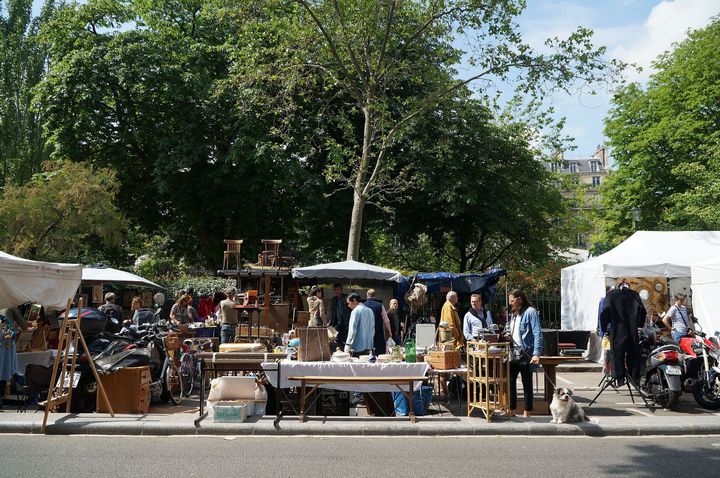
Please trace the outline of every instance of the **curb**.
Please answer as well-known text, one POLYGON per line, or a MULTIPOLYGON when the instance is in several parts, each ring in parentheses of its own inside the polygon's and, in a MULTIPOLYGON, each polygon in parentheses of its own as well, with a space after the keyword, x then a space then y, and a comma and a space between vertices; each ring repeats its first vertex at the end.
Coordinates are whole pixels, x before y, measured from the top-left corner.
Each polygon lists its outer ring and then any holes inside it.
MULTIPOLYGON (((558 425, 549 423, 546 416, 540 420, 528 421, 518 419, 488 423, 483 418, 463 419, 439 419, 418 417, 417 423, 413 424, 405 419, 387 419, 377 418, 352 420, 310 419, 302 424, 291 417, 283 419, 275 427, 273 418, 269 417, 250 423, 239 424, 202 422, 200 428, 195 428, 192 422, 177 422, 149 421, 137 418, 128 420, 123 417, 90 420, 62 417, 48 422, 47 435, 108 435, 163 436, 177 435, 192 436, 291 436, 295 435, 314 436, 340 435, 345 436, 584 436, 589 437, 675 435, 720 435, 720 422, 708 423, 658 419, 655 423, 650 423, 627 419, 615 419, 609 422, 604 417, 597 422, 558 425)), ((0 422, 0 434, 40 434, 42 418, 38 420, 17 420, 0 422)))

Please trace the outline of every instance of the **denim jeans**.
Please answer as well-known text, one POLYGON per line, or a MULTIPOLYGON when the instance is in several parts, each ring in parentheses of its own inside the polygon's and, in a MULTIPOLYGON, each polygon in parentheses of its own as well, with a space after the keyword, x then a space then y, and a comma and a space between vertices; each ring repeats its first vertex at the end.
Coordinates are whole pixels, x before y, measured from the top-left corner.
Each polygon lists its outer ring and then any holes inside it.
POLYGON ((221 333, 220 342, 221 344, 234 342, 234 338, 236 334, 237 324, 221 324, 221 333))
POLYGON ((673 329, 672 332, 672 337, 675 342, 679 344, 679 340, 687 335, 687 333, 685 332, 680 332, 673 329))

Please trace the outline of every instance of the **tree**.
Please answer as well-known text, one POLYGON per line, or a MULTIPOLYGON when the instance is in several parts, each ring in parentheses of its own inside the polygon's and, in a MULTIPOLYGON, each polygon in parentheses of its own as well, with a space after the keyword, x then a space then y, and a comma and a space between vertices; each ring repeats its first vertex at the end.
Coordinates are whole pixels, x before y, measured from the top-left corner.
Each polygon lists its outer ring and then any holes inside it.
POLYGON ((468 98, 444 103, 433 115, 422 120, 425 128, 412 133, 410 157, 415 159, 421 181, 411 187, 408 193, 388 201, 395 211, 385 227, 399 238, 392 252, 405 261, 404 267, 416 270, 428 270, 439 262, 452 272, 481 271, 499 264, 521 267, 543 262, 550 254, 551 248, 558 245, 558 219, 566 210, 559 192, 551 183, 552 178, 529 145, 529 129, 522 123, 505 124, 494 121, 490 110, 478 100, 468 98), (428 243, 435 257, 416 257, 412 249, 419 247, 421 251, 428 243), (418 258, 425 262, 412 262, 418 258), (432 131, 431 136, 423 130, 432 131))
MULTIPOLYGON (((348 99, 339 112, 344 116, 344 133, 341 143, 329 142, 333 159, 327 169, 328 176, 354 192, 346 258, 358 259, 365 206, 403 189, 411 175, 411 171, 398 171, 391 152, 409 131, 418 126, 422 114, 479 80, 503 81, 511 77, 516 79, 524 95, 532 104, 546 91, 556 88, 566 88, 577 79, 591 83, 606 75, 609 65, 602 60, 604 49, 593 49, 590 42, 591 31, 580 28, 566 40, 551 39, 546 42, 547 54, 536 53, 523 41, 513 20, 524 8, 524 1, 487 2, 476 0, 429 0, 418 2, 398 0, 294 0, 295 8, 289 7, 287 1, 269 1, 262 2, 239 2, 241 14, 274 20, 280 11, 287 17, 288 28, 276 39, 275 60, 263 79, 289 85, 279 92, 284 95, 306 76, 322 74, 330 90, 348 99), (464 55, 474 71, 465 78, 456 79, 455 67, 464 55), (472 51, 465 53, 452 45, 458 35, 466 35, 472 51)), ((255 41, 248 48, 256 49, 255 41)))
POLYGON ((720 57, 717 53, 720 48, 720 21, 716 17, 707 28, 691 32, 687 39, 659 57, 654 64, 656 70, 645 88, 635 83, 627 85, 618 91, 613 100, 614 105, 606 122, 606 134, 610 140, 616 169, 610 173, 602 188, 603 207, 599 214, 602 231, 598 238, 604 243, 616 244, 632 233, 633 229, 669 230, 678 229, 692 230, 717 229, 720 225, 720 110, 720 57), (632 212, 636 208, 640 213, 640 222, 633 221, 632 212))
POLYGON ((107 169, 95 169, 81 163, 64 162, 60 163, 46 163, 46 171, 34 175, 31 181, 22 186, 7 185, 4 196, 0 200, 0 223, 5 226, 0 232, 0 243, 3 249, 30 259, 70 261, 77 262, 85 255, 103 248, 119 247, 124 239, 125 221, 115 204, 118 187, 114 172, 107 169))
POLYGON ((0 169, 0 192, 8 181, 22 183, 28 180, 32 174, 39 171, 42 163, 47 157, 40 116, 31 106, 33 95, 32 90, 40 81, 45 71, 48 53, 38 44, 37 37, 39 30, 50 18, 54 9, 54 0, 45 0, 39 17, 32 18, 32 0, 0 0, 0 169))

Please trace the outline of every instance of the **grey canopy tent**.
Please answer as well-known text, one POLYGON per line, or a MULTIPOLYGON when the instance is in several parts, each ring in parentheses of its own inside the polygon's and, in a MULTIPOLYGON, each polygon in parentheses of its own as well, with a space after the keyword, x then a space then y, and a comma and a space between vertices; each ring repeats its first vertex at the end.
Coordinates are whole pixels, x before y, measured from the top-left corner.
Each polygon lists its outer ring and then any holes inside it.
POLYGON ((356 261, 352 260, 347 260, 340 262, 328 263, 292 269, 292 277, 299 279, 316 279, 331 280, 335 279, 342 280, 346 279, 355 280, 382 280, 400 283, 404 278, 398 271, 356 261))

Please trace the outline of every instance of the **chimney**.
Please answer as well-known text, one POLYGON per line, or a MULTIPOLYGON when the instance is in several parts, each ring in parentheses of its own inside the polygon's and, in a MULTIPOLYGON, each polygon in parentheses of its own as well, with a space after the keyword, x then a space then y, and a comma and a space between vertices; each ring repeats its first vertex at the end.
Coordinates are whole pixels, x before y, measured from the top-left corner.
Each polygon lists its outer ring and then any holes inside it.
POLYGON ((607 149, 605 145, 598 145, 597 150, 594 156, 602 165, 604 169, 607 169, 607 149))

